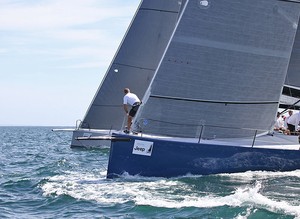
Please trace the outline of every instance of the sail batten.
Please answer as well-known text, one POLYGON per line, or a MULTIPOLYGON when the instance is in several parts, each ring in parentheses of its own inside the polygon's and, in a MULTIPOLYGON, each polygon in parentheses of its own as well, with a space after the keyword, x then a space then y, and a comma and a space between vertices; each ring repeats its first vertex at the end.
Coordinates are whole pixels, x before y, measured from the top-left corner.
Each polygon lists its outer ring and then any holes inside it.
POLYGON ((148 11, 146 10, 151 11, 153 11, 164 12, 178 14, 178 11, 165 10, 159 9, 145 8, 140 8, 140 10, 148 11))
POLYGON ((252 102, 246 101, 234 101, 222 100, 224 101, 217 100, 213 100, 197 99, 187 98, 171 96, 167 96, 155 95, 151 94, 150 97, 157 98, 173 100, 187 101, 194 102, 203 102, 210 103, 227 104, 278 104, 278 101, 250 101, 252 102))
POLYGON ((186 44, 190 44, 204 47, 217 48, 217 49, 230 50, 238 52, 247 53, 251 53, 256 55, 267 56, 274 56, 276 57, 289 59, 290 57, 290 51, 283 52, 281 50, 265 49, 258 47, 249 46, 237 45, 233 43, 226 43, 214 41, 207 39, 201 39, 193 37, 181 36, 182 37, 177 37, 172 40, 175 42, 177 42, 186 44))
POLYGON ((141 66, 135 66, 127 64, 119 63, 113 63, 116 65, 128 67, 139 69, 141 69, 155 71, 155 68, 149 68, 141 66))

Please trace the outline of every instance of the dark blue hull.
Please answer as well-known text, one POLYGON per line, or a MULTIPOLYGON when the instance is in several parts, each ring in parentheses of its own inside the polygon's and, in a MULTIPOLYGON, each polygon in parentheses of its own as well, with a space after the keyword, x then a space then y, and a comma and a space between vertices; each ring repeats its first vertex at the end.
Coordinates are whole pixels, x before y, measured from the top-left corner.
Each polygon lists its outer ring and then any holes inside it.
POLYGON ((107 175, 108 178, 114 178, 126 172, 131 175, 136 175, 154 177, 174 177, 189 174, 204 175, 222 173, 232 173, 250 171, 290 171, 300 169, 300 150, 261 149, 257 148, 203 144, 169 141, 146 138, 142 138, 135 136, 115 135, 130 138, 129 142, 112 142, 111 147, 107 175), (140 146, 135 143, 140 141, 140 145, 146 142, 146 146, 140 146))

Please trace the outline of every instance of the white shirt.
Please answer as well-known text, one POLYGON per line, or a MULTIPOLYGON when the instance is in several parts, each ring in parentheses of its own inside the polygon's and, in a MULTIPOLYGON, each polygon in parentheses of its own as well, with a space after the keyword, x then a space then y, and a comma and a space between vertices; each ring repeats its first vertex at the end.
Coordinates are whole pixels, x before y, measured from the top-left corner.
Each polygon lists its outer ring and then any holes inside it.
POLYGON ((274 128, 279 129, 284 128, 284 122, 281 116, 277 118, 274 128))
POLYGON ((124 96, 123 100, 123 104, 127 104, 133 106, 134 103, 139 102, 140 102, 140 99, 133 93, 128 93, 124 96))
POLYGON ((299 113, 295 113, 289 117, 288 118, 287 123, 295 126, 297 130, 297 128, 299 123, 299 118, 300 114, 299 113))

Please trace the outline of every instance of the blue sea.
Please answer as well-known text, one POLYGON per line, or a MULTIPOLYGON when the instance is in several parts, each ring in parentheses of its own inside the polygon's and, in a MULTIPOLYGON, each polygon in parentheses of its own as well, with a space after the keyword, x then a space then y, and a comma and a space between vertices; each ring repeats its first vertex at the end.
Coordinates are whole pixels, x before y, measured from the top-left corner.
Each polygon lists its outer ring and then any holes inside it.
POLYGON ((285 218, 300 218, 300 171, 284 172, 248 172, 236 174, 222 174, 206 176, 188 176, 168 179, 162 178, 149 178, 133 176, 127 176, 117 179, 109 180, 105 178, 109 152, 109 147, 101 149, 70 149, 71 132, 52 132, 53 127, 0 127, 0 218, 116 218, 120 219, 143 218, 231 218, 242 219, 247 218, 251 219, 260 218, 264 219, 285 218))

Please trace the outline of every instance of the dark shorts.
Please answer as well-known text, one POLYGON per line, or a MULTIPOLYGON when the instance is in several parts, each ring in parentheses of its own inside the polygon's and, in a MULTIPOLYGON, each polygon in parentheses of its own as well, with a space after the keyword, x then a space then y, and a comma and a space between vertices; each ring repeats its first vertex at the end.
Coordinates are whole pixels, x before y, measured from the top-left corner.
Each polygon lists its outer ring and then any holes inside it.
POLYGON ((129 115, 132 117, 134 117, 136 113, 139 108, 140 105, 135 105, 137 106, 133 106, 129 112, 129 115))
POLYGON ((289 124, 287 123, 288 128, 290 132, 295 132, 295 126, 291 124, 289 124))

